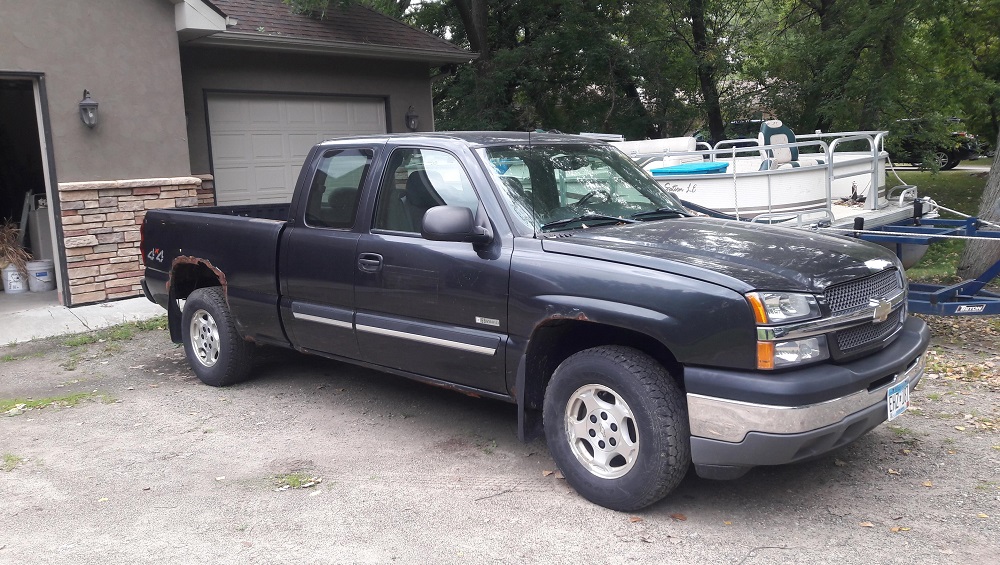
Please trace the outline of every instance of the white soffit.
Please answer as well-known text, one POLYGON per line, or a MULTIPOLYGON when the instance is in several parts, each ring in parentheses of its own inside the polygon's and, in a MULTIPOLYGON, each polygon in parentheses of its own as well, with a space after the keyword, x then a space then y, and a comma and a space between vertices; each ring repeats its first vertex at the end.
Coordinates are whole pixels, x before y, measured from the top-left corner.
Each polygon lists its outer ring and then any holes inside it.
POLYGON ((172 0, 175 5, 175 25, 180 41, 188 41, 226 30, 227 18, 201 0, 172 0))

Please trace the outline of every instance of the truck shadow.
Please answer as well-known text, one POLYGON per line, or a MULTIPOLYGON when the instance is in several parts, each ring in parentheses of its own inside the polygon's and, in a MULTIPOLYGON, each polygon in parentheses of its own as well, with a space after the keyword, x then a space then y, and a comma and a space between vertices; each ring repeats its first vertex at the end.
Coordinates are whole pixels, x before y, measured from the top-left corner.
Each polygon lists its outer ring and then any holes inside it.
MULTIPOLYGON (((346 411, 349 417, 377 418, 397 439, 409 436, 415 442, 432 435, 440 438, 434 445, 446 457, 460 446, 474 451, 487 444, 510 456, 511 472, 523 472, 528 482, 539 479, 541 470, 555 469, 543 437, 526 444, 517 439, 517 413, 514 405, 491 399, 475 398, 450 390, 342 362, 280 349, 264 348, 259 357, 253 378, 240 387, 264 387, 269 394, 293 394, 306 391, 320 399, 326 409, 346 411)), ((885 444, 891 445, 891 438, 882 436, 878 428, 850 445, 816 460, 790 465, 754 468, 741 478, 729 481, 718 481, 699 478, 691 468, 679 487, 664 499, 637 514, 650 518, 670 519, 676 513, 726 522, 732 519, 734 508, 739 508, 742 521, 753 515, 761 519, 789 511, 838 516, 849 513, 850 501, 846 494, 865 496, 880 488, 873 485, 873 478, 885 475, 885 468, 879 466, 879 459, 888 456, 885 444)))

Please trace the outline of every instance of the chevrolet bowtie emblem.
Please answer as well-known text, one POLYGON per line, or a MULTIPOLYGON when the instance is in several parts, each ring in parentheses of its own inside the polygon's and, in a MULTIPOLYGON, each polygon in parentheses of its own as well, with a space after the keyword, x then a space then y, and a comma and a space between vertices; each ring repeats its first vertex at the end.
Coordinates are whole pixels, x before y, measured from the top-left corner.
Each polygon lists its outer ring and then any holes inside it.
POLYGON ((890 302, 882 299, 870 299, 869 305, 874 308, 873 318, 876 323, 880 323, 886 321, 892 310, 892 306, 890 302))

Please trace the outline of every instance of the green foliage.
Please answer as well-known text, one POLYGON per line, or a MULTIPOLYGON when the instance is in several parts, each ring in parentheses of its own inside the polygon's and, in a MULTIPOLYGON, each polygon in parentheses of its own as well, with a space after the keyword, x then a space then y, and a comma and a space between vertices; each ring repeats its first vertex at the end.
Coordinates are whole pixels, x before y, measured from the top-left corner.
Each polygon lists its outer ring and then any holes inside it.
POLYGON ((332 0, 282 0, 285 4, 289 5, 293 12, 302 14, 306 14, 320 19, 324 18, 332 0))
MULTIPOLYGON (((508 0, 488 4, 487 32, 488 44, 484 46, 478 60, 439 76, 435 83, 435 107, 438 129, 553 129, 570 132, 593 131, 622 133, 630 137, 659 136, 668 126, 669 113, 685 117, 693 113, 678 102, 674 87, 660 88, 663 83, 676 84, 672 63, 683 53, 676 49, 663 49, 657 38, 648 36, 642 23, 647 5, 619 1, 576 0, 568 3, 554 0, 508 0), (643 62, 656 60, 656 66, 643 73, 643 62)), ((413 21, 421 27, 464 46, 471 47, 468 29, 456 2, 436 3, 422 4, 413 21)))
POLYGON ((364 5, 396 18, 401 18, 410 5, 412 0, 282 0, 284 4, 288 5, 293 12, 308 15, 317 19, 325 19, 330 13, 331 8, 344 8, 353 4, 364 5))
POLYGON ((4 453, 2 458, 2 462, 0 462, 0 468, 5 472, 9 472, 14 470, 19 464, 23 462, 23 458, 13 454, 8 453, 4 453))
POLYGON ((437 129, 549 129, 622 133, 630 138, 684 135, 706 124, 774 114, 796 130, 900 129, 900 118, 961 116, 969 130, 988 140, 995 139, 1000 117, 1000 46, 995 29, 1000 19, 1000 0, 637 0, 388 0, 282 0, 297 11, 330 18, 336 6, 362 4, 402 20, 450 42, 479 52, 477 61, 432 70, 437 129), (693 24, 696 13, 705 26, 700 30, 693 24))
POLYGON ((322 482, 322 478, 313 476, 300 472, 294 472, 274 477, 274 482, 278 486, 277 490, 309 488, 317 485, 322 482))
POLYGON ((17 407, 21 407, 21 409, 41 409, 50 406, 72 407, 77 405, 84 400, 93 399, 105 399, 106 403, 110 399, 107 395, 90 392, 80 392, 57 397, 49 397, 37 399, 0 399, 0 412, 6 412, 17 407))
POLYGON ((125 341, 132 339, 138 331, 147 331, 162 330, 166 328, 166 316, 158 316, 147 320, 126 323, 113 326, 107 329, 74 335, 68 338, 64 344, 70 347, 78 347, 98 343, 125 341))

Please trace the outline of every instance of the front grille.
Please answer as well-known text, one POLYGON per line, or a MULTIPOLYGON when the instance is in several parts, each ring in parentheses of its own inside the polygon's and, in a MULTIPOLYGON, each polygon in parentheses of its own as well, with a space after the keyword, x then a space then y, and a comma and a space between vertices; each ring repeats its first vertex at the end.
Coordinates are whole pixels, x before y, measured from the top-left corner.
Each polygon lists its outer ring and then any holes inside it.
POLYGON ((897 327, 901 324, 904 312, 904 308, 899 308, 883 322, 866 324, 838 332, 837 337, 838 347, 841 353, 849 353, 851 349, 861 347, 885 338, 895 331, 897 327))
MULTIPOLYGON (((884 300, 902 290, 904 281, 898 269, 886 269, 874 275, 829 287, 824 294, 825 300, 832 316, 843 315, 869 308, 872 299, 884 300)), ((861 354, 890 336, 905 322, 905 306, 901 306, 883 322, 876 322, 872 319, 852 327, 841 330, 830 336, 836 344, 835 351, 831 342, 831 355, 836 359, 843 359, 861 354)))
POLYGON ((902 280, 897 269, 887 269, 875 275, 861 279, 835 285, 828 288, 824 294, 827 304, 833 316, 868 306, 870 298, 884 298, 902 289, 902 280))

